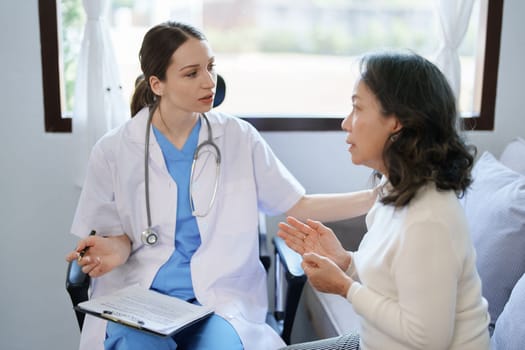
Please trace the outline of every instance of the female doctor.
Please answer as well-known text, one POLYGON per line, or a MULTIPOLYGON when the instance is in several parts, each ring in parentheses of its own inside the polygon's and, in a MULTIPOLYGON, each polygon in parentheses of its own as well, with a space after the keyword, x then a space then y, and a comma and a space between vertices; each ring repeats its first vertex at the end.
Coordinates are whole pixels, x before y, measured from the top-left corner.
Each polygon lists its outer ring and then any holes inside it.
POLYGON ((101 138, 92 150, 86 178, 72 226, 72 233, 82 238, 76 249, 68 254, 67 261, 78 259, 83 271, 91 275, 91 297, 100 296, 132 284, 139 284, 172 296, 212 307, 215 313, 212 317, 193 326, 173 337, 157 337, 123 326, 86 316, 81 339, 81 349, 228 349, 267 350, 282 347, 284 342, 265 322, 267 307, 267 291, 265 271, 258 257, 258 211, 273 215, 284 213, 305 219, 310 218, 323 221, 339 220, 365 213, 374 202, 372 191, 327 195, 305 195, 305 190, 276 157, 257 131, 248 123, 228 115, 211 111, 216 85, 215 58, 210 46, 202 33, 188 25, 167 21, 150 29, 145 35, 139 55, 144 78, 137 86, 132 102, 132 119, 101 138), (79 259, 79 252, 87 247, 88 252, 79 259), (96 230, 97 236, 88 236, 90 230, 96 230))

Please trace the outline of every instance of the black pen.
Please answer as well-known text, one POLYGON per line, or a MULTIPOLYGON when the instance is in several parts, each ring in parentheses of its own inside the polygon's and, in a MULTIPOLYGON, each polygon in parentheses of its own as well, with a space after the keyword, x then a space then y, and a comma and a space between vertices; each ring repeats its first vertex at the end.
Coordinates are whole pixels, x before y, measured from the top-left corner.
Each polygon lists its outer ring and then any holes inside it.
MULTIPOLYGON (((86 247, 80 251, 77 260, 79 263, 81 259, 82 259, 89 249, 89 245, 88 247, 86 247)), ((96 234, 96 231, 94 230, 92 230, 89 235, 90 236, 92 236, 96 234)))

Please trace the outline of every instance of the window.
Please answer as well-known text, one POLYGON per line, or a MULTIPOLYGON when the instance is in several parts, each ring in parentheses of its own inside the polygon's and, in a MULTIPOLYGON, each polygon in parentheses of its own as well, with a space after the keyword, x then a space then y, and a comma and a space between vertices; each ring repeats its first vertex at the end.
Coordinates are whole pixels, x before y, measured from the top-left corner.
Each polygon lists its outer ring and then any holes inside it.
MULTIPOLYGON (((341 117, 350 109, 350 97, 356 72, 353 58, 363 52, 380 48, 407 47, 429 58, 436 50, 437 22, 429 27, 428 20, 433 14, 431 1, 409 0, 372 0, 367 2, 346 0, 305 1, 293 0, 183 0, 175 2, 152 2, 144 0, 113 0, 108 20, 112 28, 113 41, 116 47, 125 96, 131 96, 134 79, 140 73, 137 55, 141 39, 149 27, 170 17, 202 27, 217 55, 217 69, 227 82, 228 96, 219 108, 249 120, 260 130, 339 130, 341 117)), ((502 1, 482 0, 472 15, 469 30, 460 51, 462 58, 462 88, 460 107, 464 114, 477 117, 467 119, 469 129, 488 130, 493 129, 493 120, 502 10, 502 1)), ((57 33, 55 0, 40 0, 41 29, 56 41, 57 33), (54 32, 50 23, 50 2, 55 7, 54 32)), ((51 86, 50 98, 53 113, 66 125, 55 103, 70 100, 66 97, 60 99, 56 87, 51 86)), ((60 83, 56 73, 50 72, 51 82, 44 76, 45 94, 49 86, 60 83)), ((54 65, 47 60, 59 62, 56 53, 53 59, 47 52, 45 63, 43 47, 43 65, 54 65)), ((46 119, 48 114, 48 95, 46 94, 46 119)), ((80 0, 61 0, 72 3, 80 0)))

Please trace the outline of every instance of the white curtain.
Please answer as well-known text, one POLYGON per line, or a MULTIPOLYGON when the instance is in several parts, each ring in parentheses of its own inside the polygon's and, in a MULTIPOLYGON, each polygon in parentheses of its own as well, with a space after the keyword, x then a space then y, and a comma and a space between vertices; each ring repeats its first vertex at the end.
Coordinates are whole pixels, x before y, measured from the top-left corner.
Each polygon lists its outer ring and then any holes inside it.
POLYGON ((461 86, 461 68, 458 50, 467 30, 472 11, 472 8, 475 0, 434 0, 439 19, 442 36, 441 46, 437 54, 435 62, 448 79, 456 97, 458 99, 461 86))
POLYGON ((79 57, 75 88, 73 115, 73 134, 78 146, 77 154, 78 168, 77 184, 82 185, 90 151, 95 142, 109 130, 121 124, 130 117, 129 108, 123 96, 119 74, 108 27, 104 19, 110 0, 83 0, 83 6, 86 13, 86 23, 79 57))

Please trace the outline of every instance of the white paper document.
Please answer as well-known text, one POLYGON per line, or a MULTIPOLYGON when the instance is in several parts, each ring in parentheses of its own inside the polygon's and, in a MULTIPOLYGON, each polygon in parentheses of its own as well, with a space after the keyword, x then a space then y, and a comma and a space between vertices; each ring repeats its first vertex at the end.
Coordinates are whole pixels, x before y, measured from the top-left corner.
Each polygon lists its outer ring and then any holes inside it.
POLYGON ((79 303, 76 309, 83 312, 97 316, 102 318, 163 336, 171 335, 204 318, 213 314, 213 310, 203 306, 192 304, 183 300, 163 294, 136 285, 122 289, 113 294, 91 299, 85 302, 79 303))

